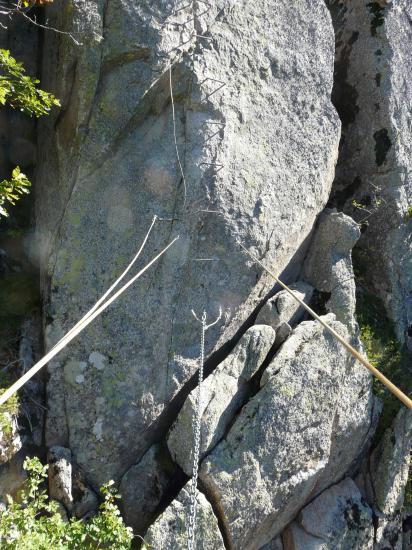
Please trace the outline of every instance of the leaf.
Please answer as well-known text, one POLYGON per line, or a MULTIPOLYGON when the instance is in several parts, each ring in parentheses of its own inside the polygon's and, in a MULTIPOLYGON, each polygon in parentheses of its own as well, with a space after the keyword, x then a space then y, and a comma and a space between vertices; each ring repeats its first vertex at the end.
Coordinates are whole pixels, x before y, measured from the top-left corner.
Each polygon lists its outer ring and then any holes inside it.
POLYGON ((53 106, 60 106, 60 102, 54 95, 43 90, 37 87, 40 81, 37 78, 26 75, 24 67, 11 56, 9 51, 4 49, 0 49, 0 63, 1 79, 0 103, 4 105, 7 104, 14 109, 18 109, 30 116, 34 116, 39 117, 49 113, 53 106))

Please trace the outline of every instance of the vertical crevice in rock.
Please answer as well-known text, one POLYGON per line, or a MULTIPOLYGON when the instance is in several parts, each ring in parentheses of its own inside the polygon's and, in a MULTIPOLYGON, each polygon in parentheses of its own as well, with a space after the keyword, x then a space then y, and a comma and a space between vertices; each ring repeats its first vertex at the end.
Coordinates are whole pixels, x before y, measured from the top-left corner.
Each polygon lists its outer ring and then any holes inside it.
POLYGON ((217 519, 218 525, 226 550, 235 550, 235 547, 231 538, 230 534, 230 530, 219 496, 213 491, 213 487, 203 481, 199 480, 198 489, 203 493, 210 504, 217 519))
MULTIPOLYGON (((10 217, 0 217, 0 385, 2 389, 8 387, 40 358, 43 352, 42 339, 41 304, 39 284, 39 256, 34 237, 34 201, 37 184, 36 169, 38 158, 36 147, 37 121, 17 110, 2 105, 0 115, 0 180, 9 179, 13 169, 17 166, 26 174, 32 183, 30 194, 24 196, 13 206, 6 205, 10 217)), ((4 499, 7 493, 14 495, 26 478, 22 465, 26 454, 35 454, 44 457, 44 377, 40 374, 33 379, 14 397, 2 406, 0 432, 0 498, 4 499)), ((41 32, 39 28, 18 16, 9 19, 2 15, 2 26, 0 30, 0 47, 8 50, 17 61, 22 63, 28 75, 38 77, 41 53, 41 32)), ((36 13, 36 17, 41 17, 41 13, 36 13)))
POLYGON ((393 2, 389 1, 373 2, 328 0, 327 4, 330 9, 336 33, 335 83, 332 98, 342 121, 342 136, 335 180, 330 203, 350 215, 362 226, 362 236, 356 248, 356 259, 363 255, 369 260, 364 264, 355 267, 363 270, 363 285, 382 299, 389 316, 394 322, 399 342, 409 345, 408 330, 412 316, 409 305, 412 288, 410 277, 410 219, 407 214, 411 201, 411 136, 408 112, 412 87, 410 59, 404 55, 412 41, 412 33, 410 25, 411 5, 407 1, 393 2))

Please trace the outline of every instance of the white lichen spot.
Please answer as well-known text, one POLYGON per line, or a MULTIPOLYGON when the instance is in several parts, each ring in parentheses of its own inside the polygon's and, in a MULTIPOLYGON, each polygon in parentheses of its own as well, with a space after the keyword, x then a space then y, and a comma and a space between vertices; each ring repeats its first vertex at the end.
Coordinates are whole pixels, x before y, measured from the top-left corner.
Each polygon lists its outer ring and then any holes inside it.
POLYGON ((89 357, 89 362, 98 370, 102 370, 105 368, 105 364, 106 358, 105 356, 98 352, 92 352, 89 357))
POLYGON ((75 377, 75 381, 79 384, 85 383, 84 382, 85 379, 84 376, 80 374, 75 377))

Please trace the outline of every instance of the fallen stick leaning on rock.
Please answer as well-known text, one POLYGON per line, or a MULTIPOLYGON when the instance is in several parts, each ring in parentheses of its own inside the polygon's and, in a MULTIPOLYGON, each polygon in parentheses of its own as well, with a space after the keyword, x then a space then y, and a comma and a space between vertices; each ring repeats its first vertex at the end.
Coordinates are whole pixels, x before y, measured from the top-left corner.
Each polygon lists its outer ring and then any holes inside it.
POLYGON ((352 346, 319 316, 284 283, 256 257, 251 253, 240 243, 239 244, 241 247, 253 261, 259 265, 285 290, 316 320, 331 334, 363 365, 383 384, 387 387, 389 391, 399 399, 407 408, 412 409, 412 400, 368 361, 352 346))

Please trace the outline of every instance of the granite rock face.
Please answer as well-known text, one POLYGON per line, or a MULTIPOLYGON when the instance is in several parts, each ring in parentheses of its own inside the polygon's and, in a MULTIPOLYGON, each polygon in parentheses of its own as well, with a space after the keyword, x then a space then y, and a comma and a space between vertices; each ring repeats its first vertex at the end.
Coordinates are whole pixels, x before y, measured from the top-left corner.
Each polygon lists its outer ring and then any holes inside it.
MULTIPOLYGON (((292 327, 298 323, 304 316, 305 310, 286 290, 282 290, 266 302, 260 310, 255 322, 257 324, 262 324, 271 326, 276 330, 286 324, 292 327)), ((313 287, 303 281, 299 281, 289 286, 298 298, 306 303, 310 302, 313 292, 313 287)))
POLYGON ((48 462, 49 466, 48 470, 49 492, 50 497, 62 503, 70 512, 73 506, 72 485, 72 457, 70 449, 56 446, 49 449, 48 462))
POLYGON ((56 446, 49 448, 48 457, 48 476, 49 496, 61 505, 66 512, 78 518, 83 518, 89 514, 97 512, 98 504, 98 499, 96 494, 88 485, 83 474, 79 469, 77 464, 73 460, 71 450, 67 448, 56 446))
POLYGON ((142 536, 156 517, 162 500, 167 492, 175 491, 182 477, 178 475, 175 465, 165 453, 160 445, 154 445, 149 449, 138 463, 131 466, 122 478, 119 489, 122 500, 122 510, 126 522, 133 528, 134 532, 142 536))
MULTIPOLYGON (((98 508, 96 489, 113 478, 122 495, 121 509, 127 523, 154 549, 186 548, 189 510, 188 480, 191 476, 200 326, 191 315, 205 310, 211 320, 222 307, 222 320, 205 333, 206 376, 202 386, 198 502, 197 549, 278 550, 321 548, 383 548, 400 532, 400 509, 407 476, 410 422, 404 410, 374 452, 369 451, 381 406, 372 393, 371 377, 317 322, 304 320, 304 312, 286 292, 278 292, 269 276, 245 256, 239 242, 285 280, 307 304, 321 294, 326 300, 327 322, 359 349, 352 248, 370 257, 367 273, 397 323, 398 337, 407 343, 412 314, 410 219, 410 97, 412 66, 403 47, 411 41, 411 9, 407 1, 367 3, 314 0, 218 0, 188 2, 177 0, 76 0, 47 7, 47 22, 64 33, 46 33, 42 42, 42 86, 61 98, 62 109, 39 125, 36 188, 37 245, 31 253, 41 265, 46 351, 64 335, 120 274, 140 244, 155 213, 158 217, 136 271, 178 234, 180 238, 166 255, 48 366, 45 442, 50 458, 49 492, 72 516, 85 517, 98 508), (375 465, 362 486, 358 472, 367 463, 375 465), (336 32, 336 57, 332 18, 336 32)), ((31 163, 37 152, 13 141, 23 163, 31 163)), ((35 440, 43 444, 40 428, 35 440)))
POLYGON ((330 4, 337 37, 337 47, 333 99, 343 124, 341 148, 336 174, 334 197, 336 204, 361 222, 367 222, 359 245, 363 255, 362 268, 383 300, 396 324, 398 337, 412 348, 408 331, 412 323, 412 260, 410 207, 412 200, 411 174, 412 162, 411 100, 412 94, 412 60, 407 53, 412 45, 412 6, 409 0, 386 2, 365 2, 359 1, 339 3, 332 0, 330 4))
MULTIPOLYGON (((245 405, 225 438, 202 463, 200 476, 207 492, 221 507, 234 548, 257 549, 269 542, 291 521, 306 500, 314 496, 333 481, 330 474, 324 480, 322 475, 327 468, 333 470, 336 465, 330 461, 340 462, 339 472, 361 452, 370 421, 368 407, 363 412, 363 438, 354 437, 354 444, 343 449, 335 456, 333 447, 337 405, 347 397, 340 390, 351 366, 343 348, 315 322, 308 321, 300 324, 282 347, 263 374, 260 391, 245 405)), ((330 315, 325 318, 340 333, 348 338, 347 330, 330 315)))
POLYGON ((255 267, 246 264, 238 239, 281 272, 304 244, 328 198, 333 178, 341 125, 330 100, 332 86, 334 42, 330 16, 322 0, 277 1, 213 0, 207 10, 200 2, 176 12, 172 3, 160 1, 83 0, 64 10, 56 4, 49 10, 49 23, 71 32, 84 45, 76 46, 67 35, 45 35, 44 85, 62 98, 63 107, 57 119, 45 121, 41 135, 41 164, 38 177, 38 229, 44 281, 48 280, 50 332, 67 331, 119 273, 147 230, 153 214, 162 216, 141 259, 142 265, 176 233, 181 238, 168 254, 70 348, 70 360, 61 359, 50 368, 47 444, 70 446, 76 459, 94 484, 118 477, 153 444, 151 426, 194 371, 199 329, 189 313, 207 308, 211 317, 221 305, 224 311, 222 323, 207 333, 206 355, 228 340, 273 283, 255 267), (100 370, 88 359, 93 352, 103 357, 100 370), (174 132, 185 177, 181 175, 174 142, 174 132), (174 119, 170 93, 170 76, 174 95, 174 119))
POLYGON ((380 443, 371 455, 370 462, 370 471, 371 481, 375 503, 379 510, 384 514, 392 516, 400 511, 403 505, 405 488, 408 478, 411 460, 412 438, 412 415, 411 411, 405 408, 401 408, 391 427, 387 429, 380 443))
POLYGON ((349 550, 360 549, 365 550, 374 548, 374 535, 372 510, 363 499, 355 483, 348 477, 340 483, 329 488, 301 511, 297 519, 289 526, 284 534, 285 550, 327 550, 331 549, 342 550, 349 550))
MULTIPOLYGON (((201 435, 200 460, 213 449, 222 437, 237 412, 246 401, 250 394, 247 383, 259 369, 275 341, 276 333, 272 327, 265 325, 255 325, 249 329, 241 339, 235 349, 202 384, 201 397, 201 435)), ((193 454, 193 441, 191 436, 197 411, 197 390, 195 389, 188 396, 168 436, 168 446, 173 458, 188 475, 192 474, 193 454)))
MULTIPOLYGON (((156 550, 173 550, 187 548, 187 544, 188 534, 187 530, 188 520, 188 514, 190 502, 189 491, 189 484, 180 491, 176 498, 154 523, 147 532, 144 537, 144 541, 151 548, 156 548, 156 550)), ((225 546, 219 530, 216 518, 208 501, 202 493, 197 492, 197 522, 196 529, 195 550, 224 550, 225 546)))

